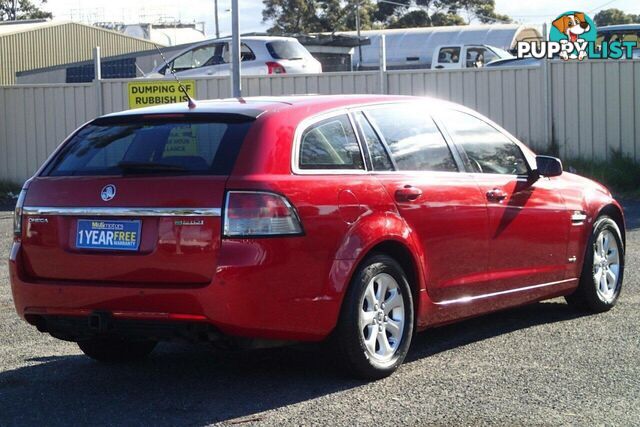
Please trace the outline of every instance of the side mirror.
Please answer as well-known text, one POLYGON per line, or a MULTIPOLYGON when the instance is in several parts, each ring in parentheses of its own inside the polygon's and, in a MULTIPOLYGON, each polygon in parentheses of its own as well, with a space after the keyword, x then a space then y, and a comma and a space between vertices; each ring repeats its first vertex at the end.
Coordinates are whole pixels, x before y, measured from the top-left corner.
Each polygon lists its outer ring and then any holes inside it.
POLYGON ((538 175, 546 177, 551 177, 560 176, 563 172, 563 168, 561 160, 555 157, 549 156, 539 155, 536 156, 537 170, 538 175))

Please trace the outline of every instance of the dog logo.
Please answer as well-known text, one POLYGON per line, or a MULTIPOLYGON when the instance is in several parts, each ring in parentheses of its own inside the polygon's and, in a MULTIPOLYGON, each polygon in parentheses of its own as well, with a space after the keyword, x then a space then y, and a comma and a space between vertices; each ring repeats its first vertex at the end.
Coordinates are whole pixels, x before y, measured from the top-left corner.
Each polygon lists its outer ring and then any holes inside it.
POLYGON ((109 184, 102 188, 100 195, 101 195, 101 199, 106 202, 111 200, 115 197, 116 193, 116 189, 115 185, 109 184))
POLYGON ((589 42, 595 42, 597 37, 597 31, 594 23, 584 12, 566 12, 553 21, 549 39, 562 44, 571 44, 574 46, 570 54, 568 49, 563 49, 559 55, 563 60, 576 59, 581 61, 588 57, 587 47, 589 42))
POLYGON ((524 41, 517 42, 517 58, 531 57, 539 59, 546 59, 553 60, 559 58, 565 61, 591 59, 633 59, 633 51, 636 47, 636 41, 630 40, 625 40, 602 41, 596 44, 597 36, 597 29, 593 20, 583 12, 575 11, 570 11, 562 14, 553 20, 549 28, 548 40, 524 41))

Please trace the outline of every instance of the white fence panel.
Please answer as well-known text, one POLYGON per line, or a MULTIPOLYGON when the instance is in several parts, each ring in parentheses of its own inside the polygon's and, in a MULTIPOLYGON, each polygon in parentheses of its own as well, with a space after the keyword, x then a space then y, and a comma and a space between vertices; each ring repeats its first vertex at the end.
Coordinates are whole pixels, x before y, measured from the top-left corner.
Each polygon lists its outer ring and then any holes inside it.
POLYGON ((65 137, 83 123, 95 117, 98 110, 95 94, 95 87, 91 84, 79 84, 75 85, 53 86, 48 85, 0 87, 0 179, 21 182, 33 174, 65 137))
POLYGON ((541 96, 544 89, 543 68, 530 67, 520 69, 512 68, 418 71, 391 71, 387 73, 387 81, 388 92, 392 94, 427 96, 431 96, 462 104, 477 110, 503 126, 524 142, 538 149, 546 149, 549 144, 544 124, 545 111, 541 96))
MULTIPOLYGON (((547 151, 554 145, 563 158, 608 159, 614 149, 640 162, 640 60, 628 61, 586 61, 582 63, 552 61, 547 67, 495 68, 460 70, 414 70, 386 72, 384 84, 388 94, 432 96, 463 104, 488 116, 536 150, 547 151)), ((101 114, 128 109, 128 80, 117 79, 85 84, 14 86, 0 87, 0 178, 18 182, 30 177, 65 137, 81 124, 101 114)), ((380 72, 369 72, 249 77, 243 77, 243 95, 248 96, 272 96, 298 94, 373 94, 381 91, 380 72)), ((226 77, 196 78, 196 93, 199 100, 230 97, 230 80, 226 77)))
POLYGON ((619 152, 640 162, 640 93, 640 61, 599 61, 572 62, 564 63, 555 61, 550 64, 551 74, 551 97, 549 103, 553 112, 553 141, 558 146, 561 156, 570 158, 579 157, 587 159, 604 160, 609 159, 613 151, 619 152))

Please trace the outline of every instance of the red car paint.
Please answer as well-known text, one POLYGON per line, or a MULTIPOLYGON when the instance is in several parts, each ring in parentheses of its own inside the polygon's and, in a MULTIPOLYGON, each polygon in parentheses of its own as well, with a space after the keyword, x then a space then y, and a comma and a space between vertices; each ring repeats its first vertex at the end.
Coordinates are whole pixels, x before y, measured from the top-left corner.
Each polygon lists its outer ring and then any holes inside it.
MULTIPOLYGON (((228 176, 135 177, 50 177, 38 172, 28 184, 25 207, 214 208, 224 209, 225 193, 230 190, 268 191, 285 197, 297 212, 304 231, 301 235, 260 238, 222 238, 222 217, 144 217, 139 252, 96 252, 74 248, 74 236, 78 217, 50 215, 45 223, 30 220, 38 215, 23 215, 21 236, 14 240, 9 262, 15 306, 20 315, 87 316, 95 311, 107 312, 117 318, 208 323, 229 336, 282 340, 323 340, 335 328, 346 289, 359 262, 376 249, 391 250, 411 268, 418 330, 505 308, 571 293, 577 285, 587 240, 594 220, 603 209, 623 223, 621 208, 606 189, 591 181, 568 173, 527 184, 513 175, 477 174, 466 172, 406 172, 346 174, 300 174, 291 169, 295 132, 308 118, 341 108, 357 111, 362 105, 422 102, 436 109, 442 108, 439 101, 387 96, 322 96, 211 102, 200 101, 192 112, 184 105, 165 106, 119 114, 189 114, 193 112, 261 110, 248 132, 232 171, 228 176), (100 200, 100 190, 107 184, 117 185, 118 195, 108 203, 100 200), (575 211, 586 214, 586 222, 576 225, 570 220, 575 211), (488 200, 487 192, 504 192, 506 200, 488 200), (203 221, 187 227, 178 222, 183 219, 203 221), (416 191, 422 195, 416 200, 409 200, 416 191)), ((531 163, 535 156, 523 145, 518 143, 531 163)))

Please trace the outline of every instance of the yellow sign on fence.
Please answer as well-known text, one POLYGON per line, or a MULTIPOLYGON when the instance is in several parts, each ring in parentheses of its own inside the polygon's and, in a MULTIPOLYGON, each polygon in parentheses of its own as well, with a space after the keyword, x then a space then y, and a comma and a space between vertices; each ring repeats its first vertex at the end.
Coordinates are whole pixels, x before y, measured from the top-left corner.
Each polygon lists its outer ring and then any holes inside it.
MULTIPOLYGON (((167 104, 181 102, 187 102, 187 98, 181 90, 178 83, 174 81, 137 81, 128 83, 128 88, 129 108, 132 109, 162 104, 167 104)), ((183 85, 190 97, 195 98, 196 96, 194 80, 181 81, 183 85)))

